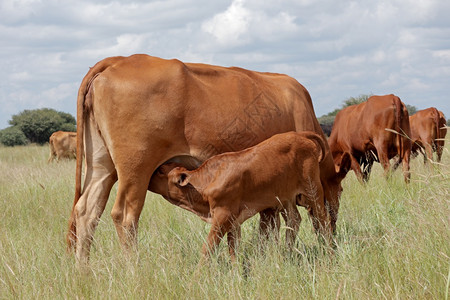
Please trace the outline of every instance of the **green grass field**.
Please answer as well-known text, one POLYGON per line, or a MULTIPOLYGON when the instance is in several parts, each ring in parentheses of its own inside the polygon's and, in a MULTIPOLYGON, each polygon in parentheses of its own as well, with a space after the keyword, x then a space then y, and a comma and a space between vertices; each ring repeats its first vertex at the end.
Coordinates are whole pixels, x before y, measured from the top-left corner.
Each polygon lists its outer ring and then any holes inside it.
POLYGON ((334 255, 329 255, 317 240, 305 210, 300 208, 303 220, 294 251, 289 253, 282 242, 279 246, 272 242, 262 246, 258 239, 258 216, 245 223, 236 266, 230 263, 225 242, 208 264, 198 269, 201 247, 210 227, 191 213, 171 205, 161 197, 148 193, 139 228, 139 247, 136 254, 126 255, 121 249, 109 214, 114 200, 115 188, 95 235, 89 273, 81 272, 76 268, 74 257, 66 253, 65 237, 67 222, 73 199, 75 166, 74 160, 47 165, 48 147, 42 146, 0 148, 0 299, 228 299, 448 299, 450 274, 450 149, 447 145, 441 167, 425 168, 421 156, 412 161, 412 184, 405 186, 400 170, 395 172, 389 180, 384 179, 379 164, 374 166, 370 182, 365 186, 360 185, 351 171, 345 180, 337 231, 337 248, 334 255))

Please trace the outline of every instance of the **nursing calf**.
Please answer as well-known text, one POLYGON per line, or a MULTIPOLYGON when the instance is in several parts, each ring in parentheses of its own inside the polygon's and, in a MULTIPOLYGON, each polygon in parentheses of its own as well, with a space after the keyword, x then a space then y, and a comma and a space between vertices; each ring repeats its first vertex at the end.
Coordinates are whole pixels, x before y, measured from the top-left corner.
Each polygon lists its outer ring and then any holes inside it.
POLYGON ((330 218, 324 204, 324 196, 320 176, 319 164, 323 159, 326 150, 322 138, 313 132, 290 132, 275 135, 255 146, 238 152, 229 152, 214 156, 207 160, 197 169, 190 171, 183 167, 174 167, 174 162, 160 167, 152 178, 149 189, 160 193, 173 204, 193 212, 212 225, 202 252, 205 256, 218 245, 222 237, 226 234, 231 258, 235 259, 235 248, 240 236, 240 224, 257 213, 269 208, 278 208, 284 215, 288 227, 292 229, 287 234, 287 242, 292 245, 295 239, 301 218, 296 208, 296 204, 304 206, 310 211, 314 228, 329 238, 332 233, 330 218))

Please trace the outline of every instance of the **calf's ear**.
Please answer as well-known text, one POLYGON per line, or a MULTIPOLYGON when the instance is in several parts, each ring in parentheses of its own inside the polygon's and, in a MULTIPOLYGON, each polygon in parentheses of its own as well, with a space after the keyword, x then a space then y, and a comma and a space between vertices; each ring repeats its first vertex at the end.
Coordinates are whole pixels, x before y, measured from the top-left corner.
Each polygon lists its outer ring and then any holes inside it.
POLYGON ((176 175, 177 185, 182 186, 186 186, 189 182, 189 178, 188 174, 184 172, 180 172, 180 173, 176 175))

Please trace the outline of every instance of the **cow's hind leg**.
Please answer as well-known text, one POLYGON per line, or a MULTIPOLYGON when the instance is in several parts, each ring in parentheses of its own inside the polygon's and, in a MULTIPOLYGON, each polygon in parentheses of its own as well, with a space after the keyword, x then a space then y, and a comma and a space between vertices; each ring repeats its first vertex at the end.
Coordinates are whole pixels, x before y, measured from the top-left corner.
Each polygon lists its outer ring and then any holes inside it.
POLYGON ((441 162, 441 158, 443 153, 444 145, 444 143, 440 141, 436 143, 436 150, 437 158, 437 162, 441 162))
POLYGON ((424 163, 427 164, 428 162, 433 160, 433 149, 432 144, 434 143, 430 140, 432 139, 428 139, 428 140, 424 142, 425 153, 424 156, 424 163))
POLYGON ((401 153, 402 157, 402 169, 404 177, 405 182, 408 183, 410 182, 411 173, 410 172, 410 163, 411 149, 404 146, 407 149, 403 149, 403 153, 401 153))
POLYGON ((109 196, 110 191, 117 179, 115 168, 110 156, 101 137, 97 134, 95 130, 86 130, 85 144, 86 146, 86 171, 83 192, 75 207, 75 227, 77 241, 76 246, 76 256, 79 263, 87 263, 90 248, 94 232, 100 218, 103 212, 109 196))
POLYGON ((388 144, 385 140, 381 139, 375 143, 375 146, 377 150, 379 161, 382 166, 384 170, 384 174, 385 178, 389 178, 391 173, 389 160, 388 153, 388 144))
MULTIPOLYGON (((122 152, 127 153, 127 156, 122 156, 115 161, 118 177, 118 189, 117 196, 111 214, 121 244, 126 251, 137 246, 138 223, 144 204, 148 186, 152 174, 157 166, 154 157, 158 155, 154 153, 148 153, 147 150, 141 151, 137 151, 131 148, 121 149, 122 152)), ((151 144, 144 149, 153 149, 151 144)))
POLYGON ((49 163, 53 161, 56 155, 51 149, 50 151, 50 155, 48 159, 47 163, 49 163))

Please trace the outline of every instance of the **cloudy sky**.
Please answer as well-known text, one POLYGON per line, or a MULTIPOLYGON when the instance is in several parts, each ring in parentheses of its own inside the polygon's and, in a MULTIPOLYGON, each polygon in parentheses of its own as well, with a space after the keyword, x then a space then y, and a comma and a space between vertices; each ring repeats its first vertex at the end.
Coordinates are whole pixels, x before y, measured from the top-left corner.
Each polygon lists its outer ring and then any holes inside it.
POLYGON ((396 94, 405 102, 421 109, 434 106, 441 110, 450 118, 450 0, 367 0, 357 1, 339 0, 213 0, 124 1, 66 0, 1 0, 0 6, 0 128, 6 128, 12 115, 24 110, 48 107, 75 115, 77 89, 88 68, 104 57, 144 53, 165 58, 176 58, 189 62, 198 62, 229 66, 238 66, 254 70, 285 73, 295 78, 309 90, 318 117, 340 106, 345 99, 362 94, 396 94))

